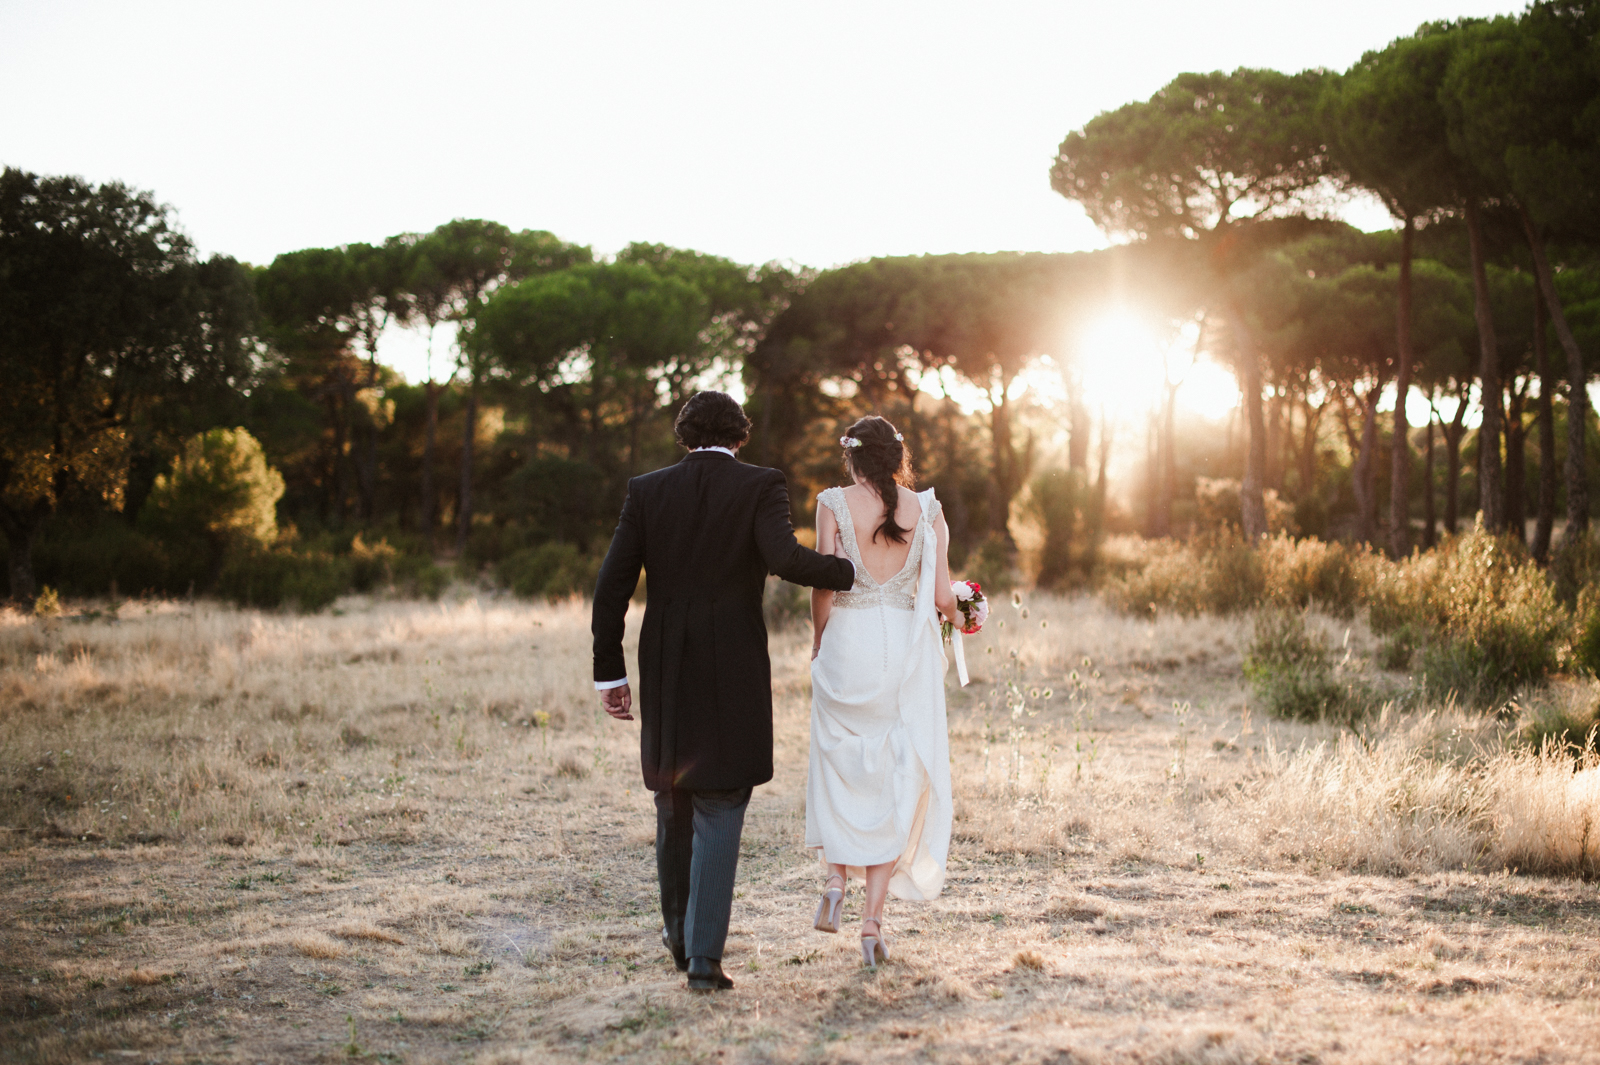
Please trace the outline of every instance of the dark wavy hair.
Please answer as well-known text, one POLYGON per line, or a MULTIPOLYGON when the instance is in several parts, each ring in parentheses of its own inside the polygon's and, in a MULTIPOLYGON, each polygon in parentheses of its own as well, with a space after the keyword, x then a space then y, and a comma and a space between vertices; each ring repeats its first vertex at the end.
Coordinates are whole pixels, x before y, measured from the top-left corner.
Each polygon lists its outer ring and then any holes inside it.
POLYGON ((860 441, 860 446, 844 448, 846 467, 849 472, 866 480, 878 494, 885 507, 884 521, 873 532, 873 541, 881 533, 889 540, 903 544, 910 530, 900 527, 895 519, 898 502, 898 486, 915 487, 909 450, 898 437, 897 431, 890 422, 880 416, 868 416, 858 420, 846 431, 846 436, 860 441))
POLYGON ((674 434, 679 444, 690 450, 715 446, 734 448, 741 446, 748 440, 752 423, 746 416, 739 403, 726 393, 715 391, 701 391, 693 395, 678 412, 674 425, 674 434))

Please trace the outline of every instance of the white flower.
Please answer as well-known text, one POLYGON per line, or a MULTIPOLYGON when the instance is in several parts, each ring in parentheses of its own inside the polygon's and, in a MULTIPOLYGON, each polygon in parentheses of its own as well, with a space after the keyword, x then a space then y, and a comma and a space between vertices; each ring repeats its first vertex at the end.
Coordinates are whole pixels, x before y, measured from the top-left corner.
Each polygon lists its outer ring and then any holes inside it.
POLYGON ((958 601, 967 601, 972 599, 974 594, 970 584, 965 581, 952 582, 952 589, 958 601))
POLYGON ((848 436, 841 436, 839 442, 841 447, 847 449, 854 448, 858 448, 862 446, 861 440, 848 436))

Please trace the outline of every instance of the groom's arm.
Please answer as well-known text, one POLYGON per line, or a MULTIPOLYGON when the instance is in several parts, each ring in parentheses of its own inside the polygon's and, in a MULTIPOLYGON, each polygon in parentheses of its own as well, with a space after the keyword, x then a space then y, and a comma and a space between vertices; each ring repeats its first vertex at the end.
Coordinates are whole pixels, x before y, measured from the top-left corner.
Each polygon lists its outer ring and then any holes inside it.
POLYGON ((636 493, 631 484, 617 527, 598 577, 594 595, 592 617, 594 677, 597 686, 620 686, 626 682, 626 667, 623 650, 626 616, 631 598, 637 586, 644 555, 644 539, 636 493))
POLYGON ((848 592, 854 582, 854 566, 846 559, 822 555, 801 545, 795 538, 790 518, 786 483, 780 471, 772 470, 762 492, 755 519, 755 535, 768 571, 793 584, 848 592))

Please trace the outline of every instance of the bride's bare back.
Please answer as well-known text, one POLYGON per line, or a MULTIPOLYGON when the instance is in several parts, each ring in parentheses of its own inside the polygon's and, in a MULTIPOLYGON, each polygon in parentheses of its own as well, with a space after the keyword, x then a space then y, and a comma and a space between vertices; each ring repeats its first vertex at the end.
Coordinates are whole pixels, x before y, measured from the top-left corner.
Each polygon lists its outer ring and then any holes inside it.
POLYGON ((905 531, 904 542, 898 543, 876 531, 883 520, 884 505, 876 491, 861 484, 846 487, 844 494, 850 513, 862 562, 875 581, 882 585, 897 575, 904 566, 912 546, 914 527, 922 514, 915 492, 899 485, 895 524, 905 531))

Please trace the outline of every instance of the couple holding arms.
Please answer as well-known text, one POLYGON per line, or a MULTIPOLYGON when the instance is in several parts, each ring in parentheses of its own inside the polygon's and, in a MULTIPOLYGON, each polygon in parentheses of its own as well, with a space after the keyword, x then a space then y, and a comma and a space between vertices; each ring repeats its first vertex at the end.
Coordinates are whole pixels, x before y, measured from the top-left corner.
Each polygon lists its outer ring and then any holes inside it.
POLYGON ((839 441, 853 484, 818 495, 816 552, 795 541, 783 473, 737 460, 751 424, 733 397, 708 390, 694 395, 677 414, 674 434, 689 454, 675 465, 632 479, 616 532, 598 579, 593 606, 594 678, 607 714, 631 722, 635 705, 623 655, 625 617, 642 568, 648 575, 647 603, 639 639, 638 703, 644 783, 656 795, 656 854, 666 946, 693 991, 730 988, 720 964, 728 929, 740 837, 751 790, 773 777, 771 684, 761 596, 768 573, 813 589, 812 710, 805 841, 828 869, 813 925, 837 933, 847 879, 864 880, 860 949, 869 967, 890 956, 881 918, 885 898, 932 899, 942 890, 952 815, 940 623, 963 625, 946 564, 950 534, 933 491, 910 491, 910 458, 899 433, 884 418, 864 417, 839 441))

